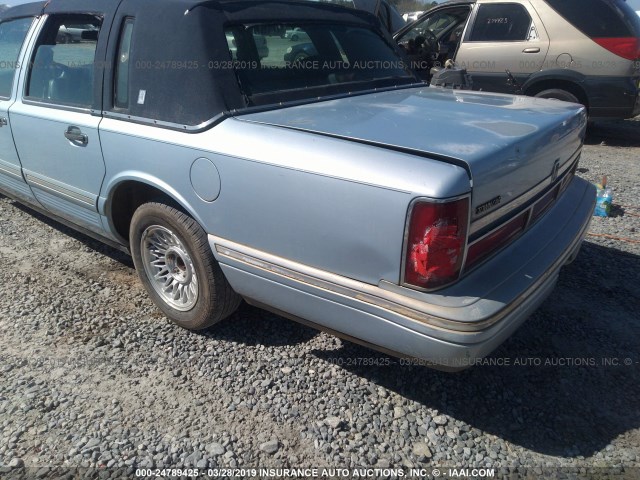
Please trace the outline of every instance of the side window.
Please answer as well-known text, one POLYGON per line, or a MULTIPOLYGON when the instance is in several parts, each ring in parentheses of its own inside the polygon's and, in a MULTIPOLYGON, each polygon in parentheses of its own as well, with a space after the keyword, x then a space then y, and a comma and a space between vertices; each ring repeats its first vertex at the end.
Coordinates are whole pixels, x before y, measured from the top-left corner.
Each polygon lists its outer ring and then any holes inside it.
POLYGON ((457 17, 448 12, 444 11, 437 14, 431 17, 424 23, 424 27, 432 31, 436 35, 440 34, 443 31, 450 27, 454 23, 458 21, 457 17))
POLYGON ((531 18, 523 5, 512 3, 505 3, 503 4, 484 4, 479 6, 474 25, 470 34, 469 41, 524 41, 530 38, 530 29, 532 22, 531 18))
POLYGON ((19 68, 18 61, 18 57, 23 43, 27 33, 33 21, 33 18, 21 18, 0 23, 0 97, 9 98, 11 95, 12 87, 15 75, 19 68))
POLYGON ((32 59, 26 93, 27 98, 51 103, 88 108, 92 106, 93 94, 95 54, 101 23, 101 18, 91 15, 54 15, 49 18, 38 39, 32 59))
POLYGON ((130 60, 131 44, 134 22, 134 18, 127 18, 124 22, 121 33, 116 64, 115 79, 114 106, 120 108, 127 108, 129 105, 129 82, 130 60))
POLYGON ((455 25, 461 24, 463 29, 469 14, 469 8, 457 9, 451 8, 428 14, 421 18, 404 36, 399 39, 400 43, 405 43, 410 40, 414 40, 419 37, 432 36, 432 34, 438 36, 455 25))

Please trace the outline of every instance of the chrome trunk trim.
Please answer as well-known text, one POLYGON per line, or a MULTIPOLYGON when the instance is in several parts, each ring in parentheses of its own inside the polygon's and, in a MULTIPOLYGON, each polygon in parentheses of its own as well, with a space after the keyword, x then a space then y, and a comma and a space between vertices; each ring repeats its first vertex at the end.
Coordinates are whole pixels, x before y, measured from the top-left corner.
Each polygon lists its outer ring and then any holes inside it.
MULTIPOLYGON (((551 174, 531 189, 502 207, 476 220, 472 221, 469 232, 470 237, 488 226, 504 217, 508 216, 514 211, 526 204, 539 194, 548 189, 563 179, 566 174, 570 171, 574 163, 580 159, 581 148, 573 154, 569 160, 565 162, 557 176, 557 180, 554 180, 551 174)), ((504 223, 509 219, 505 219, 504 223)))

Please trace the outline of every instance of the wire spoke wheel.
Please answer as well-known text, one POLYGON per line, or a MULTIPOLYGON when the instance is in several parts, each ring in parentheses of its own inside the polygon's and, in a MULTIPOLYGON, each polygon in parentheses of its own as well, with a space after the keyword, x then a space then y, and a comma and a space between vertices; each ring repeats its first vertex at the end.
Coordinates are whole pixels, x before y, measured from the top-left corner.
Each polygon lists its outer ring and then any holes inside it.
POLYGON ((191 310, 196 304, 198 299, 198 279, 193 262, 184 244, 175 234, 165 227, 154 225, 147 228, 142 234, 140 249, 142 254, 144 268, 151 285, 164 301, 176 310, 183 311, 191 310))
POLYGON ((154 201, 139 205, 132 218, 129 230, 129 238, 133 261, 142 283, 157 307, 170 319, 179 326, 192 330, 201 330, 211 326, 232 314, 240 304, 241 298, 230 286, 214 256, 205 231, 193 218, 171 205, 154 201))

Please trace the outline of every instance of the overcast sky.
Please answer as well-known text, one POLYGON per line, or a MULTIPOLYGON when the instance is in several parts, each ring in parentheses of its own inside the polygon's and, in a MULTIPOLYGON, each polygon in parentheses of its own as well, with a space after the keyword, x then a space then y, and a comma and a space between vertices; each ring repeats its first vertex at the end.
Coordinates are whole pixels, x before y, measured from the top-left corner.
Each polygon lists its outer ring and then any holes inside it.
MULTIPOLYGON (((24 3, 28 3, 34 0, 3 0, 5 1, 0 0, 0 3, 6 3, 10 5, 16 5, 24 3)), ((627 3, 635 10, 640 10, 640 0, 627 0, 627 3)))

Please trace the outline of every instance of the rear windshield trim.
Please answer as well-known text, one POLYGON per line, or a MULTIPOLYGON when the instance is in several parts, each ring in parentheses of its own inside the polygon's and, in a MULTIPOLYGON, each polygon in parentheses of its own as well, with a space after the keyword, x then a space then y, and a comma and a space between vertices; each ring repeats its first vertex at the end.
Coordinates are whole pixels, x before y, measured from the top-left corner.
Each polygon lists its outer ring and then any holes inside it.
POLYGON ((401 55, 397 46, 376 28, 344 22, 333 23, 324 21, 272 22, 227 22, 224 29, 226 37, 233 35, 234 39, 229 51, 230 59, 240 88, 248 105, 253 106, 288 103, 292 101, 306 101, 333 96, 340 96, 365 90, 376 90, 416 84, 421 81, 409 67, 409 63, 401 55), (260 58, 245 58, 250 49, 241 56, 239 47, 247 42, 243 32, 252 31, 254 43, 261 29, 284 27, 292 31, 294 27, 300 27, 320 61, 312 67, 296 69, 296 61, 287 60, 288 53, 281 60, 277 47, 264 43, 267 56, 263 58, 256 43, 257 52, 260 58), (358 50, 357 41, 350 52, 346 44, 337 38, 341 35, 358 34, 376 36, 380 42, 369 47, 381 49, 370 57, 358 50), (362 78, 337 80, 325 78, 336 74, 340 75, 356 71, 362 74, 362 78), (292 69, 280 79, 277 72, 286 73, 288 69, 292 69), (318 78, 308 75, 315 69, 318 78), (327 31, 331 38, 322 38, 327 31), (363 68, 362 64, 375 66, 363 68), (260 81, 266 75, 266 81, 260 81), (322 32, 318 33, 321 25, 322 32))

